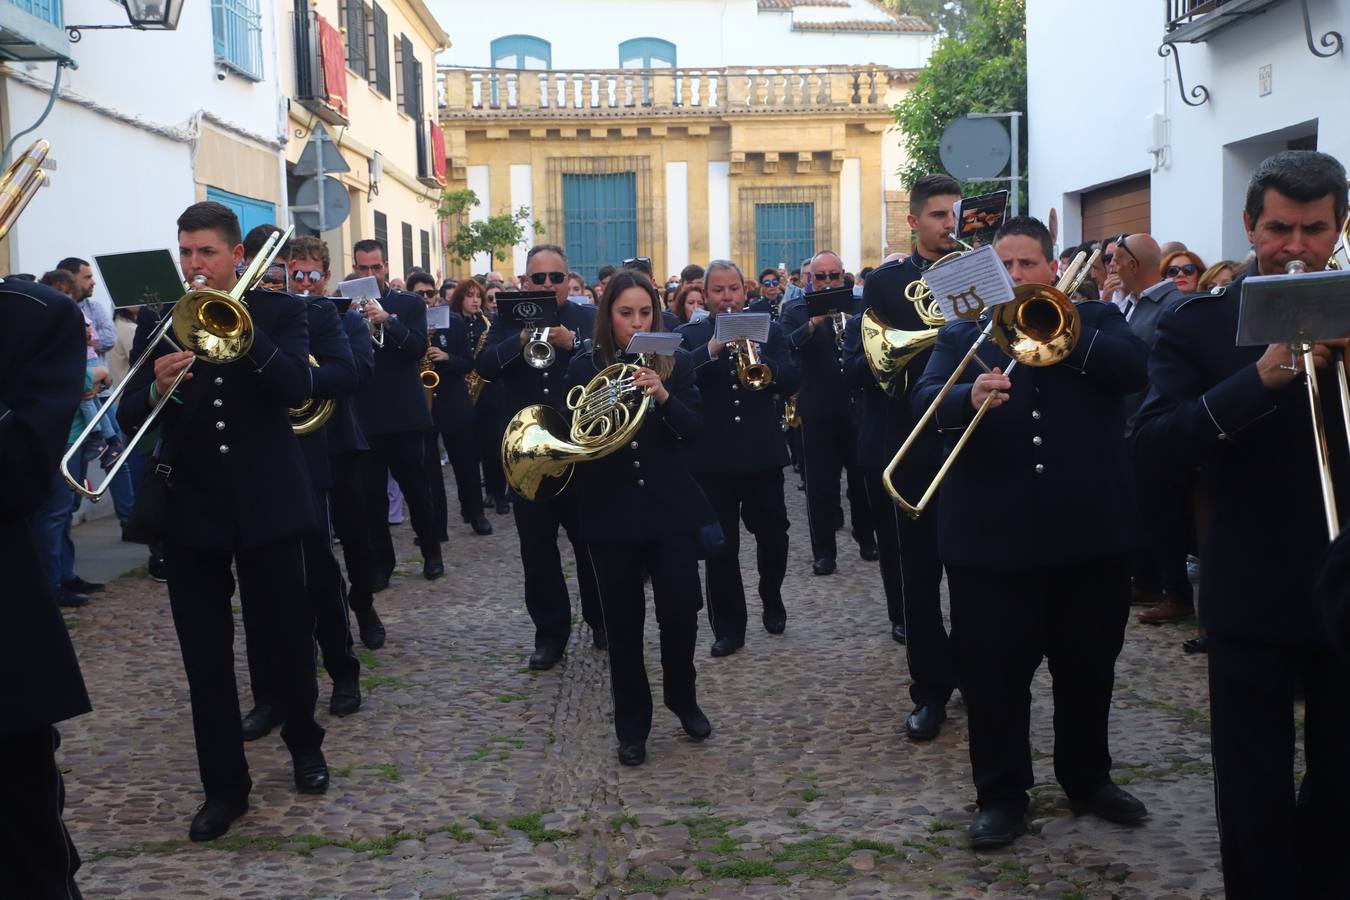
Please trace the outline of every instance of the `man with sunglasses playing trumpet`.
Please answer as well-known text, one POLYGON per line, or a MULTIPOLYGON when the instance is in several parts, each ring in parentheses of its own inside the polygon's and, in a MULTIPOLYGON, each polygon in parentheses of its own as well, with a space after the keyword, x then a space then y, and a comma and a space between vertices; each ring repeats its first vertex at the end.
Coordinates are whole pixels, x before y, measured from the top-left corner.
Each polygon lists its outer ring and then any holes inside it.
MULTIPOLYGON (((569 490, 554 498, 534 501, 515 495, 512 505, 519 538, 525 585, 525 602, 535 627, 535 649, 529 660, 530 669, 549 670, 561 660, 571 633, 571 604, 557 543, 559 526, 565 529, 574 551, 583 618, 592 627, 594 647, 604 649, 607 645, 594 572, 584 544, 580 541, 577 491, 569 490)), ((565 251, 557 245, 539 244, 531 248, 526 259, 529 290, 554 290, 560 324, 547 329, 545 339, 555 352, 552 364, 545 370, 528 365, 522 352, 533 336, 531 330, 517 328, 505 314, 499 314, 476 361, 477 372, 487 381, 502 381, 508 396, 507 409, 513 413, 533 404, 548 404, 570 421, 571 411, 566 408, 566 376, 571 357, 583 351, 583 343, 591 339, 596 307, 567 302, 568 267, 565 251)))

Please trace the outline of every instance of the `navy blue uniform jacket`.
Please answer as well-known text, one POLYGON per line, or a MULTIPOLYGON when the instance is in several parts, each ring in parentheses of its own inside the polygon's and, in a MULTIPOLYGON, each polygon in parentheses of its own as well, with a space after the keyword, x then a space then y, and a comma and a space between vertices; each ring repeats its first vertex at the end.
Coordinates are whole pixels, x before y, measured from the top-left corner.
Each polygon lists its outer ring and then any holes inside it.
MULTIPOLYGON (((312 367, 313 397, 319 400, 344 398, 354 394, 359 384, 359 374, 353 358, 351 344, 334 305, 326 298, 314 296, 303 299, 307 307, 310 353, 319 363, 319 368, 312 367)), ((327 425, 299 439, 315 494, 326 493, 331 487, 330 450, 327 425)), ((335 406, 331 422, 342 410, 335 406)))
POLYGON ((574 333, 576 342, 571 352, 555 347, 556 356, 553 365, 547 370, 534 369, 524 361, 519 340, 520 330, 499 316, 493 323, 483 350, 476 360, 477 371, 487 380, 502 382, 506 393, 507 417, 532 404, 549 404, 566 417, 571 417, 565 406, 566 384, 571 358, 586 351, 584 344, 590 339, 596 314, 595 307, 566 302, 559 305, 559 323, 574 333))
POLYGON ((418 295, 400 291, 388 291, 379 301, 392 317, 384 323, 385 341, 383 348, 376 348, 373 378, 358 394, 358 411, 363 433, 372 436, 427 431, 432 424, 419 372, 420 363, 427 351, 426 305, 418 295))
MULTIPOLYGON (((947 565, 998 570, 1032 570, 1098 560, 1130 552, 1138 544, 1139 530, 1132 471, 1124 435, 1123 397, 1146 384, 1148 351, 1113 304, 1091 301, 1076 305, 1082 321, 1081 337, 1072 353, 1060 364, 1037 368, 1019 364, 1012 373, 1010 399, 986 415, 942 484, 937 511, 939 555, 947 565)), ((916 415, 928 406, 983 328, 981 323, 961 322, 945 325, 912 397, 916 415)), ((946 453, 975 414, 970 398, 973 380, 983 371, 973 362, 936 412, 935 420, 944 434, 946 453)), ((988 365, 1006 369, 1010 359, 990 339, 978 354, 988 365)))
MULTIPOLYGON (((290 294, 255 289, 244 296, 256 329, 251 352, 232 363, 217 365, 197 360, 175 394, 183 403, 170 399, 158 419, 162 446, 179 445, 171 479, 168 532, 178 544, 219 551, 260 546, 299 535, 315 526, 311 486, 299 442, 292 431, 288 412, 312 394, 306 303, 290 294)), ((119 407, 118 420, 126 433, 136 430, 150 412, 149 393, 154 382, 153 365, 147 364, 134 375, 119 407)), ((143 315, 138 325, 138 339, 143 345, 155 318, 143 315)), ((155 347, 154 359, 173 351, 162 340, 155 347)))
POLYGON ((801 385, 797 395, 796 405, 798 413, 805 418, 828 418, 847 417, 850 413, 850 404, 843 376, 840 353, 836 343, 833 317, 828 319, 811 332, 809 322, 807 301, 804 297, 787 303, 784 307, 780 322, 790 348, 795 353, 801 372, 801 385))
POLYGON ((86 344, 83 316, 69 297, 51 288, 30 282, 7 280, 0 283, 0 303, 10 326, 0 331, 0 567, 5 582, 0 589, 0 612, 10 637, 0 658, 0 678, 7 687, 0 693, 0 738, 24 734, 90 711, 90 703, 70 639, 37 554, 27 519, 49 494, 60 456, 65 452, 75 410, 84 393, 86 344))
MULTIPOLYGON (((692 535, 715 516, 697 484, 686 468, 685 457, 688 442, 697 439, 701 425, 700 396, 688 353, 676 351, 673 373, 664 381, 670 396, 665 404, 650 407, 635 439, 603 459, 578 463, 569 489, 579 498, 581 540, 586 543, 647 544, 678 534, 692 535)), ((589 352, 574 356, 567 372, 566 386, 585 385, 605 366, 589 352)))
POLYGON ((470 401, 464 378, 474 367, 467 323, 463 316, 450 312, 450 328, 435 330, 431 345, 448 353, 449 360, 433 364, 441 380, 433 393, 433 414, 436 430, 443 434, 457 432, 471 427, 474 420, 473 406, 470 401))
POLYGON ((369 446, 360 425, 357 409, 357 393, 372 380, 374 367, 374 350, 366 320, 357 310, 349 308, 349 302, 341 298, 331 298, 339 312, 341 325, 348 340, 349 347, 357 375, 357 390, 338 399, 336 410, 326 426, 329 452, 333 455, 368 450, 369 446))
MULTIPOLYGON (((1314 605, 1312 588, 1319 562, 1328 544, 1306 389, 1301 376, 1276 392, 1262 386, 1255 365, 1265 348, 1235 346, 1241 285, 1251 270, 1234 281, 1223 295, 1196 295, 1162 312, 1149 367, 1151 388, 1136 418, 1135 449, 1147 463, 1199 468, 1209 504, 1209 523, 1200 554, 1206 560, 1201 615, 1207 630, 1227 637, 1269 643, 1325 643, 1328 633, 1314 605)), ((1345 460, 1345 438, 1334 375, 1324 372, 1320 383, 1333 462, 1345 460)), ((1349 471, 1337 464, 1337 485, 1344 490, 1349 471)))
POLYGON ((780 469, 788 464, 789 459, 781 428, 781 414, 778 399, 790 396, 801 386, 800 371, 777 324, 771 324, 768 342, 760 347, 760 357, 774 372, 770 387, 752 392, 739 383, 731 348, 724 348, 717 359, 709 358, 707 344, 716 331, 712 317, 684 325, 679 330, 691 359, 702 400, 702 435, 692 443, 688 468, 697 473, 749 473, 780 469))

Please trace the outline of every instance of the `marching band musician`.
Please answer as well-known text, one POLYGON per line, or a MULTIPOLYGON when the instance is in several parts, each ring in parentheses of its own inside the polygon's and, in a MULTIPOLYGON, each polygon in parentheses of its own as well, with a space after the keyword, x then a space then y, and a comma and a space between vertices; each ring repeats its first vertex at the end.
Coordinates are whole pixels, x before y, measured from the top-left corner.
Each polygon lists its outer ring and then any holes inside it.
MULTIPOLYGON (((298 436, 311 482, 317 527, 302 535, 307 596, 315 622, 315 634, 322 652, 323 665, 334 685, 328 709, 335 716, 352 715, 360 706, 360 664, 353 651, 346 595, 339 565, 333 553, 329 519, 329 492, 333 484, 326 431, 322 426, 309 434, 298 436)), ((322 274, 328 270, 328 246, 317 237, 299 237, 283 247, 280 257, 292 293, 304 300, 308 318, 310 353, 320 365, 312 367, 313 399, 322 400, 354 395, 360 380, 348 340, 334 305, 315 289, 323 286, 322 274)), ((264 646, 254 606, 244 610, 247 659, 254 705, 241 724, 244 740, 251 741, 265 736, 280 722, 275 703, 274 676, 264 646)), ((258 226, 245 237, 245 263, 255 254, 277 226, 258 226)))
POLYGON ((787 448, 782 435, 778 400, 796 392, 801 376, 777 324, 770 323, 769 341, 759 347, 762 362, 770 368, 773 382, 764 390, 750 390, 739 380, 734 348, 715 339, 717 316, 741 311, 745 303, 744 278, 738 267, 729 260, 714 260, 705 271, 705 289, 711 317, 682 326, 680 332, 691 359, 702 401, 704 427, 688 458, 689 466, 715 511, 727 543, 721 552, 707 561, 708 614, 715 638, 710 652, 715 658, 729 655, 744 645, 747 613, 739 556, 740 521, 755 537, 763 625, 770 634, 782 634, 787 621, 781 590, 787 567, 789 522, 784 501, 784 468, 788 463, 787 448))
MULTIPOLYGON (((435 427, 430 444, 432 452, 428 454, 428 464, 437 481, 441 479, 437 443, 442 442, 454 473, 461 519, 479 535, 493 534, 493 528, 484 515, 483 500, 478 472, 478 451, 474 426, 474 412, 464 377, 475 367, 466 320, 452 310, 449 314, 449 327, 431 332, 428 356, 440 380, 432 393, 432 415, 435 427)), ((415 290, 422 286, 434 289, 434 280, 429 274, 418 272, 409 277, 409 288, 415 290)), ((444 492, 442 487, 440 507, 445 508, 444 492)), ((478 284, 469 278, 464 284, 478 284)))
MULTIPOLYGON (((494 511, 499 515, 509 514, 510 506, 501 459, 501 444, 506 422, 509 418, 506 408, 507 402, 503 385, 482 379, 475 369, 472 376, 479 379, 477 399, 473 400, 474 426, 478 464, 481 468, 485 511, 494 511)), ((450 308, 466 320, 475 367, 492 326, 484 306, 487 297, 499 290, 493 285, 485 287, 473 279, 466 279, 456 287, 449 300, 450 308)))
MULTIPOLYGON (((198 761, 207 799, 194 818, 188 835, 197 842, 219 838, 247 809, 251 783, 245 756, 234 667, 232 598, 237 575, 241 607, 254 606, 255 629, 272 664, 283 738, 292 755, 296 788, 303 793, 323 793, 330 778, 321 748, 324 732, 313 716, 317 690, 313 662, 313 618, 306 601, 302 535, 317 526, 310 485, 299 444, 292 430, 287 409, 301 404, 312 392, 305 306, 287 294, 254 290, 244 298, 256 332, 249 353, 232 363, 194 366, 168 400, 158 422, 162 433, 152 477, 172 458, 164 535, 170 604, 189 686, 198 761)), ((239 221, 229 207, 207 200, 191 206, 177 219, 181 269, 190 280, 202 275, 207 287, 226 292, 237 284, 236 265, 243 257, 239 221)), ((190 352, 170 352, 162 340, 156 347, 153 368, 144 365, 133 378, 117 414, 124 432, 136 430, 195 356, 190 352)))
MULTIPOLYGON (((1314 580, 1328 540, 1303 364, 1286 343, 1254 348, 1234 346, 1243 284, 1251 276, 1283 274, 1295 259, 1313 273, 1326 268, 1347 213, 1346 169, 1335 158, 1316 151, 1283 151, 1261 162, 1248 185, 1243 221, 1256 262, 1221 293, 1195 295, 1161 313, 1149 369, 1151 389, 1136 419, 1136 452, 1146 458, 1201 468, 1210 508, 1203 543, 1202 623, 1209 634, 1209 680, 1215 788, 1225 888, 1229 898, 1346 897, 1350 882, 1343 848, 1350 829, 1345 811, 1350 801, 1350 661, 1336 653, 1314 595, 1314 580), (1301 689, 1305 698, 1305 774, 1295 801, 1295 701, 1301 689)), ((1318 344, 1313 350, 1340 509, 1345 510, 1346 448, 1335 372, 1337 346, 1318 344)), ((1330 559, 1343 556, 1344 538, 1330 559)))
MULTIPOLYGON (((652 700, 643 657, 644 575, 651 577, 655 614, 659 623, 664 700, 690 738, 699 742, 711 735, 711 725, 696 702, 694 657, 700 594, 696 535, 712 514, 684 464, 685 443, 696 436, 701 424, 699 393, 689 355, 678 349, 674 356, 657 356, 636 375, 635 385, 653 404, 631 443, 606 457, 576 464, 575 483, 565 491, 579 497, 581 538, 586 542, 594 568, 607 635, 619 761, 625 765, 640 765, 646 758, 645 742, 651 730, 652 700)), ((637 362, 622 353, 637 332, 663 331, 658 294, 643 273, 623 268, 611 277, 599 305, 591 351, 571 357, 566 386, 584 385, 614 362, 637 362)))
MULTIPOLYGON (((512 502, 519 539, 525 584, 525 601, 535 628, 535 650, 528 661, 531 669, 550 670, 564 655, 571 629, 571 605, 557 544, 559 526, 565 530, 574 550, 583 617, 592 629, 594 648, 603 650, 606 639, 593 570, 578 530, 578 492, 566 491, 552 499, 533 501, 515 495, 512 502)), ((594 308, 566 301, 568 262, 561 246, 537 243, 527 255, 527 278, 533 290, 554 289, 560 325, 549 328, 546 339, 556 352, 552 365, 543 370, 527 365, 522 353, 532 334, 528 329, 519 329, 500 313, 475 364, 483 379, 503 381, 513 412, 536 403, 548 404, 566 416, 564 381, 571 356, 582 351, 582 342, 589 340, 596 314, 594 308)))
MULTIPOLYGON (((914 740, 935 739, 946 716, 945 707, 956 685, 939 592, 943 569, 938 557, 935 516, 912 519, 899 510, 882 484, 883 469, 915 425, 911 394, 932 352, 925 349, 909 362, 891 397, 878 386, 860 343, 861 314, 847 324, 845 334, 845 376, 849 387, 863 388, 865 410, 857 441, 881 560, 881 571, 893 638, 905 646, 911 680, 910 695, 915 707, 904 723, 907 735, 914 740)), ((962 197, 959 183, 948 175, 919 177, 910 191, 908 222, 916 237, 915 249, 909 257, 889 260, 868 275, 864 285, 862 312, 873 309, 889 327, 920 333, 928 328, 904 293, 909 284, 919 280, 931 264, 959 247, 950 236, 955 226, 954 205, 962 197)), ((940 463, 941 441, 935 429, 927 429, 897 472, 898 486, 904 496, 919 495, 934 476, 940 463)))
MULTIPOLYGON (((990 411, 946 476, 937 510, 938 549, 948 575, 955 663, 969 718, 970 753, 979 809, 968 831, 973 849, 1005 846, 1021 833, 1033 776, 1029 739, 1031 681, 1043 658, 1048 659, 1054 687, 1055 774, 1076 813, 1090 812, 1120 824, 1137 824, 1148 814, 1143 804, 1111 782, 1107 729, 1116 658, 1121 648, 1129 606, 1131 557, 1138 531, 1130 466, 1124 439, 1123 397, 1145 385, 1147 350, 1114 306, 1094 301, 1077 305, 1082 331, 1072 351, 1058 364, 1040 367, 1020 365, 1008 376, 1008 358, 990 341, 978 353, 991 372, 973 377, 972 365, 938 407, 935 424, 946 434, 947 452, 988 396, 993 396, 990 411)), ((1017 217, 1003 224, 993 245, 1016 284, 1052 284, 1052 242, 1047 228, 1035 218, 1017 217)), ((944 326, 912 397, 916 416, 929 406, 985 325, 963 320, 944 326)))
POLYGON ((432 425, 420 376, 420 364, 427 351, 426 309, 421 297, 390 288, 386 245, 379 239, 363 239, 353 245, 354 270, 358 276, 374 276, 380 289, 379 304, 369 304, 364 311, 369 325, 383 328, 383 346, 376 346, 373 379, 357 394, 362 428, 371 449, 365 458, 364 474, 368 523, 371 530, 376 569, 375 592, 386 587, 395 567, 395 555, 388 522, 387 475, 391 473, 401 489, 423 557, 423 576, 431 581, 445 574, 438 531, 424 465, 425 435, 432 425))
MULTIPOLYGON (((807 295, 785 304, 780 322, 801 369, 801 385, 796 402, 801 421, 802 446, 814 575, 829 575, 836 570, 837 545, 834 531, 843 524, 836 519, 840 508, 839 485, 841 472, 846 474, 852 532, 863 560, 876 561, 878 556, 860 468, 856 463, 856 438, 852 416, 852 401, 843 379, 842 338, 831 315, 809 316, 807 295)), ((844 286, 843 264, 835 253, 823 250, 810 260, 813 291, 844 286)))

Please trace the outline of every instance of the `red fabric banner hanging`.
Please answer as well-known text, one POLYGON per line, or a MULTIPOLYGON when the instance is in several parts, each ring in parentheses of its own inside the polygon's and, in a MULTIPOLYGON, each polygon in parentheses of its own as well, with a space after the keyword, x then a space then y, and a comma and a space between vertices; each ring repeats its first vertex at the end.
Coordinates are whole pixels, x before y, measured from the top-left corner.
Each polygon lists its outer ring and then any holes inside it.
POLYGON ((447 183, 447 162, 444 132, 439 123, 433 119, 430 124, 431 132, 431 140, 433 159, 433 173, 437 181, 443 185, 447 183))
POLYGON ((327 104, 344 116, 348 116, 348 95, 346 73, 345 47, 342 34, 319 14, 315 13, 315 20, 318 27, 327 104))

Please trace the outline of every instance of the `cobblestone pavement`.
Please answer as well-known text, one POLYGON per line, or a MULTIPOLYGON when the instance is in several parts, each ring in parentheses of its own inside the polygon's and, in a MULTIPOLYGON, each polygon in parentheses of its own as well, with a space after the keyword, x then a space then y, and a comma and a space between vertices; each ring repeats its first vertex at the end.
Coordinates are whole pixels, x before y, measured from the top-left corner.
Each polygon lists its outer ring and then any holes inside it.
MULTIPOLYGON (((185 683, 164 587, 139 577, 123 578, 70 619, 96 712, 63 726, 69 826, 85 861, 79 880, 88 898, 383 898, 619 896, 1194 898, 1221 896, 1208 745, 1204 658, 1186 658, 1177 647, 1191 628, 1130 626, 1120 661, 1111 729, 1117 779, 1147 803, 1152 817, 1137 830, 1072 816, 1053 777, 1050 690, 1044 667, 1035 686, 1032 739, 1037 776, 1031 832, 1005 852, 972 854, 963 832, 973 811, 964 709, 957 698, 940 739, 930 744, 909 743, 901 727, 910 706, 904 650, 889 635, 876 564, 861 561, 842 532, 838 574, 811 576, 804 503, 789 481, 792 538, 786 635, 773 638, 752 624, 745 650, 721 661, 709 658, 710 629, 700 627, 699 697, 715 728, 709 742, 692 744, 660 702, 654 619, 648 615, 648 660, 658 704, 647 764, 634 770, 617 765, 605 660, 579 627, 563 665, 538 675, 524 666, 533 633, 522 601, 518 549, 510 517, 493 517, 496 535, 482 539, 454 526, 445 580, 426 583, 408 526, 395 529, 402 561, 391 587, 376 598, 391 637, 381 652, 361 651, 365 702, 359 714, 341 721, 327 715, 328 686, 321 675, 321 715, 334 782, 325 797, 302 797, 294 792, 288 757, 277 734, 247 746, 254 786, 251 810, 225 838, 204 846, 187 842, 187 825, 200 800, 185 683)), ((247 699, 241 627, 236 633, 241 689, 247 699)))

